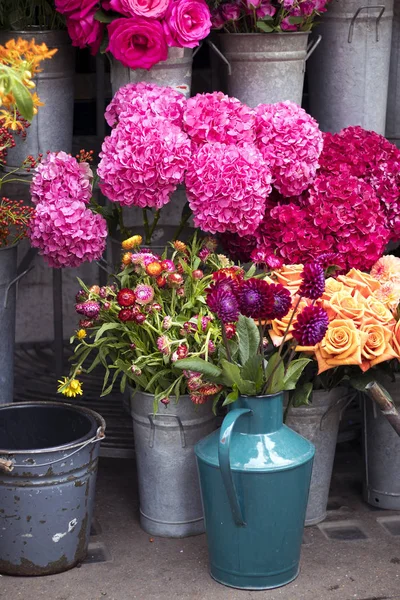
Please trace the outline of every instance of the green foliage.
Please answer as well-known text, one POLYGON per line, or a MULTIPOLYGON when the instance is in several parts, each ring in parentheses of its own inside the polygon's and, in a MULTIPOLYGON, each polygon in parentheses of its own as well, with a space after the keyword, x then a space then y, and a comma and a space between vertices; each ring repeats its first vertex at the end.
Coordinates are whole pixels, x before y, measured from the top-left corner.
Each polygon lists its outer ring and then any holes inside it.
POLYGON ((62 15, 55 11, 54 0, 0 0, 0 28, 7 30, 24 31, 29 30, 34 27, 41 30, 53 30, 65 28, 65 21, 62 15))

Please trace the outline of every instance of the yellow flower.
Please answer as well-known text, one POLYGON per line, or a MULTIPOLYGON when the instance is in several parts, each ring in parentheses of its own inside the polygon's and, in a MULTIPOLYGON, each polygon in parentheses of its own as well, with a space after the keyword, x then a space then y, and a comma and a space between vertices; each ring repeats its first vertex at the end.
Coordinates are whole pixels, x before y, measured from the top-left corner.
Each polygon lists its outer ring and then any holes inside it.
POLYGON ((76 334, 76 337, 80 340, 84 339, 87 335, 86 330, 84 329, 79 329, 76 334))
POLYGON ((136 247, 141 245, 143 240, 141 236, 139 235, 135 235, 127 239, 122 242, 122 248, 126 250, 129 250, 136 247))
POLYGON ((57 391, 68 397, 75 397, 83 394, 82 390, 82 386, 80 381, 76 379, 72 379, 68 380, 65 376, 62 380, 58 380, 59 386, 57 391))

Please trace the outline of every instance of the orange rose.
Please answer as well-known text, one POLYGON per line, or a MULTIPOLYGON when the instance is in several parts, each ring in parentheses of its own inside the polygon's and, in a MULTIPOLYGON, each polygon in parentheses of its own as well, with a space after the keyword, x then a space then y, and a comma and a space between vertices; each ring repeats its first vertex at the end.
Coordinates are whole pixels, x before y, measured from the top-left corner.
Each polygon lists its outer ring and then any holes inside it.
POLYGON ((395 350, 399 356, 400 358, 400 321, 397 321, 393 334, 392 342, 395 350))
POLYGON ((363 319, 365 311, 365 301, 358 291, 355 291, 354 295, 352 295, 346 290, 334 293, 325 307, 328 313, 329 319, 335 318, 350 319, 359 325, 363 319))
MULTIPOLYGON (((367 297, 380 287, 380 282, 369 274, 361 271, 357 269, 353 268, 347 273, 346 280, 353 280, 359 283, 356 287, 364 297, 367 297)), ((349 286, 349 283, 345 284, 349 286)))
MULTIPOLYGON (((345 287, 344 283, 332 277, 330 277, 326 279, 325 284, 325 290, 321 298, 324 300, 330 300, 333 294, 337 292, 345 291, 345 287)), ((349 289, 349 292, 351 292, 351 289, 349 289)))
POLYGON ((291 293, 296 293, 302 282, 301 272, 302 274, 304 267, 302 264, 296 264, 294 265, 285 265, 280 269, 273 272, 272 275, 277 282, 288 288, 291 293))
POLYGON ((362 326, 360 331, 366 333, 367 337, 361 351, 363 362, 361 367, 364 372, 371 367, 378 364, 395 358, 397 355, 391 345, 392 333, 390 329, 380 324, 371 324, 362 326))
POLYGON ((353 321, 348 319, 335 319, 329 324, 327 333, 315 352, 318 363, 319 370, 319 374, 334 367, 344 365, 362 365, 361 349, 364 345, 367 338, 368 334, 357 329, 353 321))
POLYGON ((392 314, 388 308, 379 300, 375 296, 370 296, 365 302, 364 325, 373 324, 382 324, 389 327, 392 331, 395 325, 395 321, 392 314))
MULTIPOLYGON (((293 312, 293 307, 297 304, 298 296, 294 298, 292 308, 287 315, 280 320, 276 319, 270 321, 271 328, 269 332, 272 342, 276 347, 281 345, 285 332, 287 328, 293 312)), ((296 319, 295 317, 290 326, 289 331, 286 337, 287 342, 293 338, 292 332, 296 319)), ((297 309, 296 314, 302 311, 307 305, 306 301, 301 300, 297 309)))

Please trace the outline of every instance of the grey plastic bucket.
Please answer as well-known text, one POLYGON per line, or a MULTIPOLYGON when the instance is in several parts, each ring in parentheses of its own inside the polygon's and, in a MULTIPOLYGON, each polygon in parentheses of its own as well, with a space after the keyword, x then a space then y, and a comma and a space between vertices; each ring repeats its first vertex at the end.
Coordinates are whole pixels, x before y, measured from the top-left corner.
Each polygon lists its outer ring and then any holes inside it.
POLYGON ((16 146, 8 151, 6 170, 14 169, 19 167, 28 155, 36 156, 40 153, 46 154, 48 150, 53 152, 64 151, 70 154, 72 147, 74 92, 75 53, 68 35, 67 31, 4 31, 0 32, 0 43, 4 44, 10 39, 16 39, 20 37, 29 41, 34 38, 37 44, 45 43, 49 49, 57 48, 57 53, 50 59, 44 60, 41 64, 41 71, 35 77, 36 91, 40 99, 45 105, 38 108, 38 113, 34 117, 28 130, 26 139, 22 140, 19 136, 15 136, 16 146))
POLYGON ((166 61, 161 61, 148 70, 142 69, 130 69, 124 66, 118 61, 114 59, 111 60, 111 86, 113 95, 117 92, 119 88, 129 83, 135 83, 144 82, 166 87, 172 87, 183 93, 186 97, 190 97, 190 93, 192 74, 192 68, 193 50, 188 48, 183 48, 171 47, 168 51, 168 57, 166 61))
POLYGON ((148 533, 156 536, 180 538, 203 533, 205 529, 194 449, 195 443, 216 429, 216 419, 212 411, 212 401, 202 405, 194 405, 187 395, 181 396, 177 404, 172 396, 169 406, 161 405, 158 412, 154 415, 153 408, 154 395, 138 392, 131 397, 131 414, 133 421, 133 427, 138 474, 141 527, 148 533))
POLYGON ((307 72, 308 76, 310 113, 316 118, 323 131, 337 132, 348 126, 357 125, 384 135, 385 130, 393 16, 393 0, 332 0, 314 32, 323 36, 318 53, 309 60, 307 72))
POLYGON ((219 68, 222 90, 229 95, 237 98, 250 107, 254 107, 261 103, 273 103, 289 100, 301 105, 302 101, 306 61, 319 43, 317 39, 312 48, 308 47, 309 32, 288 32, 279 34, 218 34, 218 43, 219 49, 225 60, 226 65, 219 68))
POLYGON ((314 525, 324 520, 326 516, 328 499, 340 419, 347 397, 347 390, 343 388, 336 388, 330 391, 313 391, 311 405, 295 408, 291 407, 286 420, 286 424, 302 436, 314 444, 315 452, 309 497, 307 508, 305 526, 314 525))
POLYGON ((386 137, 393 143, 400 147, 400 4, 398 1, 394 3, 394 16, 392 36, 392 42, 390 68, 388 98, 386 124, 386 137))
POLYGON ((97 466, 100 441, 104 437, 105 423, 102 417, 89 409, 60 402, 26 402, 0 406, 0 495, 0 573, 10 575, 41 575, 54 574, 71 568, 84 560, 87 552, 94 501, 97 466))
MULTIPOLYGON (((378 508, 392 510, 400 510, 400 439, 389 423, 372 400, 364 396, 363 409, 364 475, 363 496, 367 503, 378 508)), ((400 381, 397 376, 395 382, 385 382, 384 386, 391 396, 398 410, 400 410, 400 381)))

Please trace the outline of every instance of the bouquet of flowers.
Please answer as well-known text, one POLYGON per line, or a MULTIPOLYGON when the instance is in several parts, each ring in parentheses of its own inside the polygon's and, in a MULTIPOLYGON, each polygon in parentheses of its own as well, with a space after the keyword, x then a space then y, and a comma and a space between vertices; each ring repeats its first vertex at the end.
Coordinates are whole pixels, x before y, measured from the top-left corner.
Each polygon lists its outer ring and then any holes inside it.
MULTIPOLYGON (((72 340, 78 342, 74 354, 74 364, 69 377, 60 382, 59 391, 71 397, 83 392, 77 376, 84 371, 89 372, 101 364, 105 370, 103 395, 109 394, 119 376, 121 391, 127 382, 135 388, 155 395, 155 412, 160 402, 167 406, 172 396, 177 401, 180 395, 188 393, 195 404, 201 404, 212 398, 217 399, 222 387, 205 381, 198 372, 187 370, 182 373, 175 368, 176 361, 189 356, 202 357, 211 368, 221 342, 221 328, 206 303, 206 291, 217 274, 236 270, 225 256, 215 254, 216 242, 210 238, 199 241, 196 236, 189 245, 179 241, 171 243, 169 259, 167 249, 162 257, 142 246, 142 236, 135 235, 122 242, 122 271, 114 277, 115 283, 104 287, 95 285, 88 287, 83 284, 76 298, 76 311, 81 317, 80 326, 72 340), (87 366, 88 356, 94 356, 91 366, 87 366)), ((228 337, 235 336, 235 329, 232 324, 228 337)))
POLYGON ((87 0, 55 0, 56 10, 66 17, 67 28, 73 44, 81 48, 89 46, 94 55, 102 48, 125 66, 132 69, 149 69, 160 61, 165 61, 168 56, 168 47, 193 48, 210 33, 211 25, 210 12, 205 0, 157 0, 142 2, 134 0, 87 0))
POLYGON ((310 31, 316 17, 327 10, 327 6, 330 0, 215 0, 212 4, 212 23, 213 29, 222 30, 229 33, 254 33, 267 32, 265 33, 292 31, 310 31))

